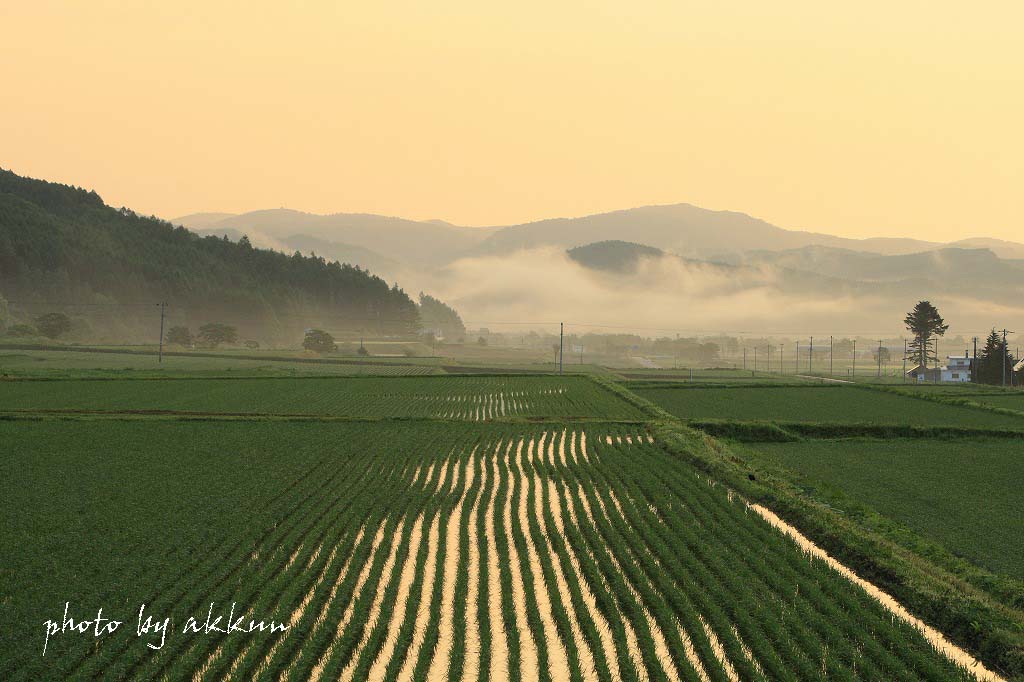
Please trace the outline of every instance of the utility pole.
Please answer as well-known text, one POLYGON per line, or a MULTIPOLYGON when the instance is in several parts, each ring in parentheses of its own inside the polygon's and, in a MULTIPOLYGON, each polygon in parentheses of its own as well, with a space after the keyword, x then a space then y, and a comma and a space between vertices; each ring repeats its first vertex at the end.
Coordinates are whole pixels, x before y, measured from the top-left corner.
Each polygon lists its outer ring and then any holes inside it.
POLYGON ((882 354, 882 340, 879 340, 878 355, 878 366, 877 375, 880 379, 881 374, 882 354))
POLYGON ((903 382, 906 383, 906 369, 907 347, 907 342, 904 338, 904 349, 902 366, 903 368, 903 382))
POLYGON ((856 377, 856 341, 854 337, 853 341, 852 364, 852 377, 856 377))
POLYGON ((830 376, 834 376, 833 367, 833 338, 830 334, 830 341, 829 364, 829 372, 830 376))
POLYGON ((810 337, 809 354, 809 374, 813 374, 813 336, 810 337))
POLYGON ((1002 369, 1002 386, 1006 387, 1006 376, 1007 354, 1008 351, 1007 346, 1007 335, 1009 332, 1004 328, 1002 332, 1003 339, 1002 344, 1003 348, 1002 369))
POLYGON ((977 365, 978 361, 977 356, 977 347, 978 337, 974 336, 973 339, 973 357, 971 363, 971 380, 974 384, 977 380, 977 365))
POLYGON ((767 373, 771 374, 771 365, 770 367, 771 359, 771 348, 770 343, 767 347, 767 373))
POLYGON ((784 372, 784 344, 780 344, 779 347, 780 360, 779 361, 779 372, 781 376, 784 372))
POLYGON ((796 341, 795 359, 794 374, 799 374, 799 353, 800 355, 799 346, 799 340, 796 341))
POLYGON ((747 350, 744 346, 743 351, 743 370, 746 371, 747 367, 747 350))
POLYGON ((971 362, 971 383, 978 383, 978 337, 974 337, 974 358, 971 362))
POLYGON ((757 349, 756 344, 753 350, 753 370, 755 374, 757 370, 757 349))
POLYGON ((560 322, 560 332, 559 355, 559 374, 561 375, 563 372, 563 349, 564 327, 564 322, 560 322))
POLYGON ((162 363, 164 335, 164 326, 166 302, 160 302, 160 335, 159 344, 158 363, 162 363))

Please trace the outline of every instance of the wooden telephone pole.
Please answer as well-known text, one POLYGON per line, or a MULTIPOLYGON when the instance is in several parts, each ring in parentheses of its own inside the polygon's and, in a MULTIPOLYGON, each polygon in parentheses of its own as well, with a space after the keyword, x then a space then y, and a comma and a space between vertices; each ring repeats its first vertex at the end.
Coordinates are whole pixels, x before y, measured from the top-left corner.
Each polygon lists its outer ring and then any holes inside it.
MULTIPOLYGON (((1005 387, 1007 382, 1006 379, 1006 368, 1008 359, 1007 334, 1014 332, 1009 332, 1005 328, 1002 331, 1002 356, 1002 386, 1005 387)), ((1012 381, 1012 374, 1011 379, 1012 381)))
POLYGON ((560 331, 559 354, 559 374, 561 375, 563 372, 563 354, 564 332, 564 322, 560 324, 560 331))
POLYGON ((164 336, 164 328, 165 316, 166 302, 162 302, 159 304, 160 308, 160 335, 159 342, 158 363, 162 363, 164 336))

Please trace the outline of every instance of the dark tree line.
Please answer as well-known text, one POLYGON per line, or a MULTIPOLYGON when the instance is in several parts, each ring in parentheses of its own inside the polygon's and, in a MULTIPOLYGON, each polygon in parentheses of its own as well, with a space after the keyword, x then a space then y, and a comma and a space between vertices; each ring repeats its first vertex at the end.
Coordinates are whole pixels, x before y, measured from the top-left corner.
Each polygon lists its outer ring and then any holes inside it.
POLYGON ((253 248, 246 239, 237 243, 221 238, 201 236, 153 217, 142 217, 129 210, 107 207, 95 192, 21 177, 0 169, 0 289, 8 299, 133 302, 167 300, 174 309, 185 310, 195 320, 216 319, 242 328, 304 326, 317 321, 333 329, 400 335, 416 333, 420 326, 418 306, 404 291, 359 268, 323 259, 253 248))
POLYGON ((1004 343, 1002 335, 993 328, 987 337, 983 348, 979 351, 972 379, 974 382, 1001 386, 1004 382, 1019 385, 1024 377, 1022 371, 1014 375, 1013 368, 1017 360, 1004 343))

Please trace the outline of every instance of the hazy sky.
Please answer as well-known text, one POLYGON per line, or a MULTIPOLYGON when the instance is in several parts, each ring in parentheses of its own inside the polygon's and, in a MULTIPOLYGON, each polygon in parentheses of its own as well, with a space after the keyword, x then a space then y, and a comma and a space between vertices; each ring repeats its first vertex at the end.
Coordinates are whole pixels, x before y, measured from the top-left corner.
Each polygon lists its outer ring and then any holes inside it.
POLYGON ((93 187, 110 203, 169 218, 195 211, 239 211, 284 206, 315 212, 370 212, 473 224, 500 224, 658 203, 690 202, 704 207, 745 211, 780 225, 852 236, 903 235, 947 241, 974 234, 1024 240, 1024 2, 822 2, 818 0, 550 2, 409 1, 375 2, 54 2, 0 2, 0 165, 18 173, 93 187))

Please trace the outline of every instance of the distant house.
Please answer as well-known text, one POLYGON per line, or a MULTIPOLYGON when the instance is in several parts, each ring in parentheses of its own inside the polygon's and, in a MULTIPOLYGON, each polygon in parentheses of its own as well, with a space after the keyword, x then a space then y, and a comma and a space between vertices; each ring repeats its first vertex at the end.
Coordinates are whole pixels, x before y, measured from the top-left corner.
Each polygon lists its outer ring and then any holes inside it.
POLYGON ((930 368, 917 364, 906 372, 907 377, 919 382, 937 382, 941 381, 943 371, 939 368, 930 368))
POLYGON ((972 359, 965 350, 964 356, 947 356, 947 365, 941 368, 942 376, 941 381, 946 382, 971 382, 971 377, 972 359))
POLYGON ((947 356, 947 364, 939 368, 930 368, 916 365, 906 372, 906 376, 918 382, 942 382, 963 383, 971 381, 971 368, 973 360, 965 350, 964 356, 947 356))

